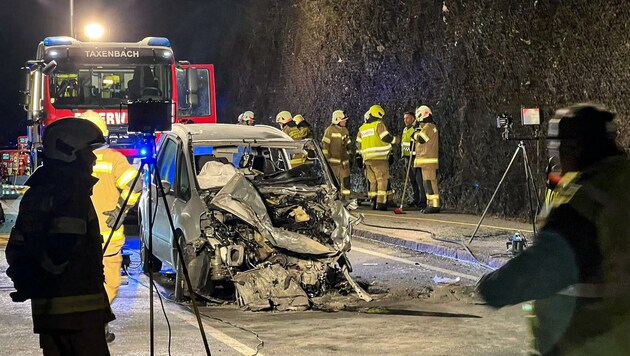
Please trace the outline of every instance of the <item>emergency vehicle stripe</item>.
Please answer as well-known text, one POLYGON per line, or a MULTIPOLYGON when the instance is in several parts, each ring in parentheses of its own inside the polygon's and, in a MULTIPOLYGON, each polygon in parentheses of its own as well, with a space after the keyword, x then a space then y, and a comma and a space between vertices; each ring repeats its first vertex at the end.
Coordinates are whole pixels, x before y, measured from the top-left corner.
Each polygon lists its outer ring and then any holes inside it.
POLYGON ((49 234, 71 234, 82 235, 87 233, 87 224, 85 220, 79 218, 69 217, 58 217, 51 220, 49 234))
POLYGON ((32 315, 53 315, 73 313, 100 310, 107 308, 107 300, 104 294, 99 293, 97 294, 91 294, 74 296, 60 297, 56 297, 48 299, 31 299, 32 315))

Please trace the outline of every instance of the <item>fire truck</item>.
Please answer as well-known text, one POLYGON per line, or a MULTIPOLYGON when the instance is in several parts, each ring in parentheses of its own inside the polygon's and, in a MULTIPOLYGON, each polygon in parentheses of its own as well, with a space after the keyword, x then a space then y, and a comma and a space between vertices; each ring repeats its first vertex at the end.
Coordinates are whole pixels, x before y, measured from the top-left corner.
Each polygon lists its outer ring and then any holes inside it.
POLYGON ((39 163, 38 154, 46 126, 58 119, 73 116, 78 116, 88 110, 96 111, 104 118, 108 126, 110 147, 119 150, 130 159, 143 156, 142 138, 127 132, 127 104, 136 101, 158 101, 167 100, 173 103, 173 122, 216 123, 216 106, 214 69, 212 64, 191 64, 186 61, 176 61, 169 40, 163 37, 148 37, 138 42, 82 42, 70 37, 60 36, 46 38, 38 45, 36 59, 27 61, 23 71, 21 103, 27 112, 27 143, 32 155, 31 162, 35 168, 39 163))

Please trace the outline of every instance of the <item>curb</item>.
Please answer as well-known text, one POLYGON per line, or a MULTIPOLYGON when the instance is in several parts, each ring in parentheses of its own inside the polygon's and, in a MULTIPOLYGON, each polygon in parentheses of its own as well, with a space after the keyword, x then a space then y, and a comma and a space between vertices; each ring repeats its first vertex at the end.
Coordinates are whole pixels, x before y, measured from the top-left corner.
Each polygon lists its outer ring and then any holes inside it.
MULTIPOLYGON (((353 232, 355 236, 378 241, 415 251, 427 253, 442 257, 454 259, 464 262, 476 264, 479 263, 466 250, 458 248, 440 245, 414 241, 389 235, 374 232, 354 227, 353 232)), ((479 261, 494 268, 499 268, 504 265, 507 261, 497 259, 478 252, 475 254, 479 261)))

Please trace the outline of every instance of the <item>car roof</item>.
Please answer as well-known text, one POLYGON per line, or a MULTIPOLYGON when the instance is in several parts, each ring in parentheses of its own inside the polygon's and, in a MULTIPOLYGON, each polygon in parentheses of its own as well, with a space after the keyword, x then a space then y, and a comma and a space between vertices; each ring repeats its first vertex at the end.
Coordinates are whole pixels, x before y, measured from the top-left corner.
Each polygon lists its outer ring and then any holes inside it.
POLYGON ((193 141, 242 141, 243 139, 261 141, 293 141, 292 138, 280 130, 274 127, 266 125, 246 126, 248 125, 228 124, 173 124, 172 131, 182 139, 187 145, 189 134, 192 135, 193 141))

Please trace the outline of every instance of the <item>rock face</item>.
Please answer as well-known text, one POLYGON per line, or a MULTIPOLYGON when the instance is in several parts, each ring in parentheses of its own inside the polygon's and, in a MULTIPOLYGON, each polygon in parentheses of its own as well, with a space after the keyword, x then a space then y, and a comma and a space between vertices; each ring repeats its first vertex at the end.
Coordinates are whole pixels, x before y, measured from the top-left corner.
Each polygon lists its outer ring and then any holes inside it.
MULTIPOLYGON (((316 136, 320 139, 334 109, 343 109, 351 117, 349 127, 353 136, 362 122, 363 113, 373 104, 380 103, 386 109, 386 122, 391 132, 399 136, 403 127, 402 114, 424 103, 432 109, 440 131, 440 189, 444 207, 479 213, 486 205, 517 147, 518 141, 504 141, 495 126, 497 114, 508 113, 514 117, 514 136, 533 137, 533 128, 520 126, 520 107, 539 107, 545 123, 557 108, 581 101, 600 102, 626 116, 630 111, 630 2, 620 0, 604 2, 531 0, 526 2, 494 1, 304 0, 298 1, 256 0, 241 3, 230 12, 240 20, 222 29, 222 40, 216 44, 217 83, 221 121, 232 122, 244 110, 255 110, 258 123, 272 124, 272 118, 280 109, 302 114, 313 125, 316 136)), ((528 217, 528 208, 523 161, 519 155, 489 212, 501 216, 528 217)), ((545 141, 526 141, 525 145, 535 176, 539 195, 544 194, 545 141)), ((392 170, 394 187, 399 198, 405 171, 402 162, 396 162, 392 170)), ((630 119, 620 116, 620 141, 626 149, 630 148, 630 119)), ((352 178, 354 190, 363 190, 363 180, 355 167, 352 178)))

